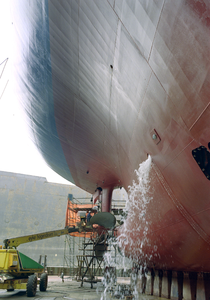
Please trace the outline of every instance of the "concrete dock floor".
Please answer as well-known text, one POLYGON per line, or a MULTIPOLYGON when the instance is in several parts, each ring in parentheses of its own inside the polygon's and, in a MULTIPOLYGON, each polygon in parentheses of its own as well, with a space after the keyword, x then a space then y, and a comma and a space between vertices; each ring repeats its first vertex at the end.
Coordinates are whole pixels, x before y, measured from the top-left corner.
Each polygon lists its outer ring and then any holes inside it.
MULTIPOLYGON (((92 290, 90 283, 84 282, 83 287, 81 287, 81 282, 74 281, 70 278, 64 278, 64 282, 62 282, 61 278, 57 276, 49 276, 48 281, 48 287, 46 292, 40 292, 37 286, 37 291, 35 297, 28 298, 25 291, 21 290, 21 291, 8 292, 4 290, 0 290, 0 298, 10 300, 8 299, 14 300, 18 299, 19 300, 27 300, 31 299, 40 300, 105 300, 116 299, 118 298, 111 297, 110 294, 104 294, 104 290, 103 286, 101 282, 94 284, 92 290)), ((140 295, 138 297, 139 300, 155 300, 160 298, 152 296, 140 295)), ((122 279, 122 283, 126 283, 126 279, 122 279)))

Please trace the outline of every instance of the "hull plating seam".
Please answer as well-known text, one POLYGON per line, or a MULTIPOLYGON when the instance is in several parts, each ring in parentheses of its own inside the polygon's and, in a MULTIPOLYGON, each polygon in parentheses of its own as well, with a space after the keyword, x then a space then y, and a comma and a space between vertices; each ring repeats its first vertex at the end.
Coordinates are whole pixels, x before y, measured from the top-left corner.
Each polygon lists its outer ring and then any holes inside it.
POLYGON ((184 207, 175 196, 173 192, 167 183, 165 179, 160 171, 157 166, 153 163, 153 168, 155 171, 159 180, 167 193, 174 204, 184 218, 197 233, 204 241, 210 245, 210 238, 194 220, 192 217, 184 207))

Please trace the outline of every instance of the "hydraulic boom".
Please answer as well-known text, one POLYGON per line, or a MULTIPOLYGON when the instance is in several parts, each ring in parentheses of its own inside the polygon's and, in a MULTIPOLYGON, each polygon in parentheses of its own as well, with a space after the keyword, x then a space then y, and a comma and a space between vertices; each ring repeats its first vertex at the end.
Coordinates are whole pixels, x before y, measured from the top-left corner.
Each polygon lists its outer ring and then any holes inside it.
POLYGON ((66 227, 66 228, 58 230, 51 231, 40 233, 24 236, 14 238, 6 239, 4 241, 4 249, 15 248, 15 249, 21 244, 35 241, 45 239, 63 235, 73 232, 75 232, 79 230, 77 227, 72 228, 70 227, 66 227))

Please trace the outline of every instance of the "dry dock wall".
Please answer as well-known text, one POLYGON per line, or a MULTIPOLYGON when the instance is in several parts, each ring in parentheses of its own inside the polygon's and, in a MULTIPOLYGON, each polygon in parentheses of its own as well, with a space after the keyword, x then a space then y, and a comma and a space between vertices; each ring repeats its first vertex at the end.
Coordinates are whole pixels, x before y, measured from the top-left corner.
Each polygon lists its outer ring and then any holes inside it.
MULTIPOLYGON (((4 239, 14 237, 59 229, 64 228, 68 194, 73 194, 73 198, 80 199, 89 198, 92 196, 81 189, 71 185, 59 184, 47 182, 46 178, 42 177, 32 176, 0 171, 0 202, 1 206, 0 213, 0 245, 2 245, 4 239)), ((47 255, 47 265, 54 266, 62 266, 64 257, 64 246, 65 236, 57 237, 20 245, 18 250, 36 261, 38 261, 40 255, 47 255)))

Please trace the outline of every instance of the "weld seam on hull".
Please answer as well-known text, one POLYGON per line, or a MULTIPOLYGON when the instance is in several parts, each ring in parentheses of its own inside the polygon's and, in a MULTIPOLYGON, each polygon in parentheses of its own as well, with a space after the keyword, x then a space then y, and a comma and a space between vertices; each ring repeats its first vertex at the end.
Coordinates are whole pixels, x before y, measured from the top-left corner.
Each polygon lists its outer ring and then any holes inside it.
POLYGON ((195 121, 191 126, 189 129, 190 132, 192 129, 198 121, 202 116, 204 113, 208 108, 210 104, 210 101, 198 117, 195 121))
POLYGON ((184 207, 178 200, 169 186, 164 177, 158 168, 153 162, 152 165, 152 166, 157 175, 158 178, 160 182, 164 188, 168 195, 172 201, 184 218, 190 225, 198 234, 204 241, 210 245, 210 239, 206 233, 204 231, 195 221, 189 213, 184 207))

